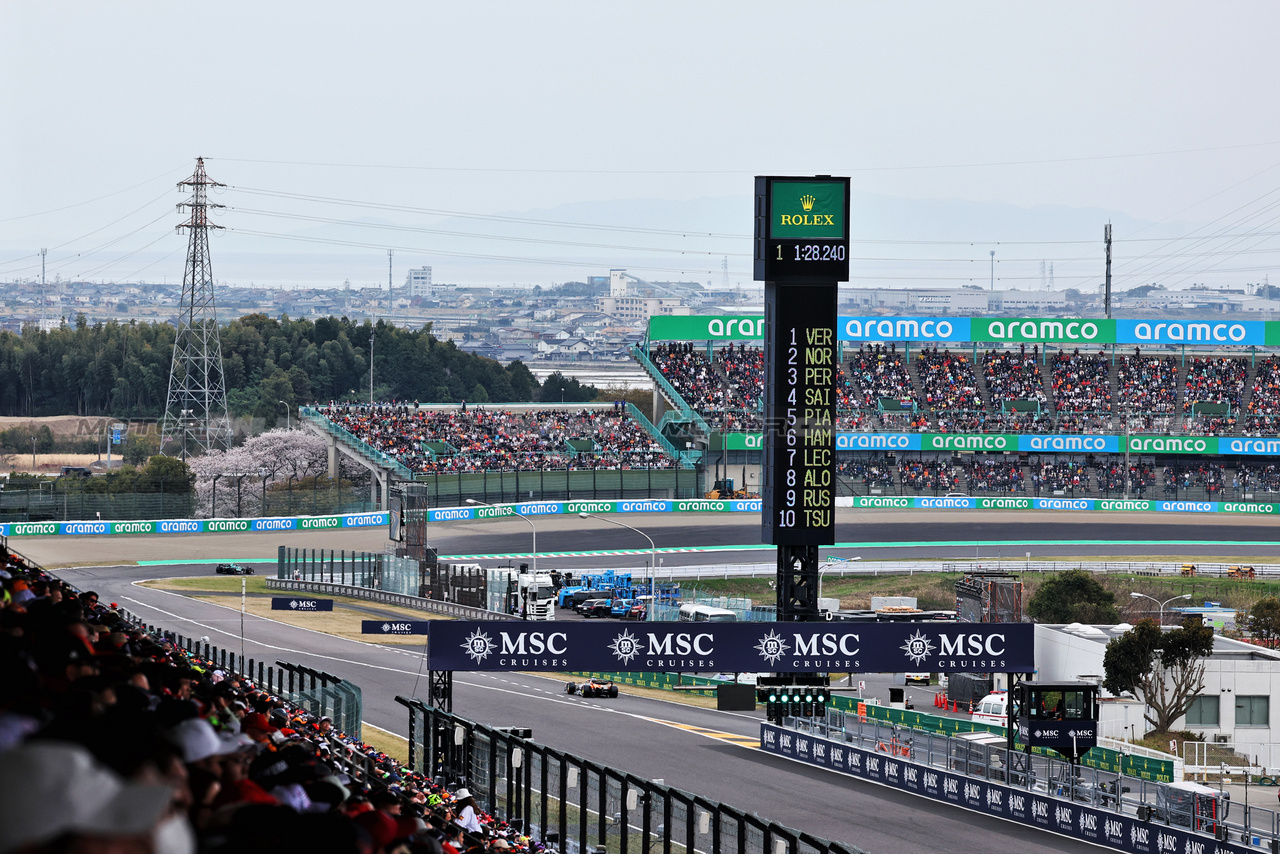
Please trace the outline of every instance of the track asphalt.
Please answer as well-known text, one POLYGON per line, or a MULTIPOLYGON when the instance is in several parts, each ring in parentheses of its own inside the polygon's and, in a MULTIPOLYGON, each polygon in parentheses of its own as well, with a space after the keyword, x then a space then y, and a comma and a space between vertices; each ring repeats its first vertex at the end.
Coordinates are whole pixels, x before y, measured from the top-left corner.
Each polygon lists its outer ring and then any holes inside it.
MULTIPOLYGON (((558 679, 519 673, 459 673, 455 678, 455 711, 490 724, 531 727, 538 742, 749 810, 820 836, 853 844, 875 854, 912 854, 950 850, 1006 854, 1040 851, 1084 852, 1092 847, 769 756, 748 745, 758 736, 759 714, 725 713, 624 694, 613 701, 566 696, 558 679)), ((79 565, 59 573, 81 589, 93 589, 152 623, 198 638, 260 660, 285 659, 336 674, 363 687, 366 722, 404 735, 408 717, 393 697, 412 695, 426 684, 422 650, 350 641, 248 615, 242 642, 238 609, 133 584, 151 578, 215 574, 209 564, 179 561, 271 560, 279 546, 382 551, 387 543, 382 529, 264 534, 12 539, 11 545, 44 565, 79 565), (113 565, 140 560, 175 562, 164 566, 113 565)), ((1215 554, 1280 555, 1280 538, 1266 521, 1193 517, 1153 520, 1151 514, 1075 514, 958 512, 931 514, 876 511, 841 514, 838 537, 867 558, 983 556, 1035 554, 1215 554)), ((759 539, 758 523, 714 514, 691 516, 628 516, 625 520, 651 535, 660 548, 754 545, 759 539)), ((538 551, 648 550, 640 536, 596 520, 539 518, 538 551)), ((516 552, 529 548, 529 527, 517 520, 432 526, 431 539, 444 555, 516 552)), ((690 551, 663 556, 666 563, 726 562, 719 550, 710 556, 690 551)), ((770 549, 730 552, 733 562, 769 560, 770 549)))

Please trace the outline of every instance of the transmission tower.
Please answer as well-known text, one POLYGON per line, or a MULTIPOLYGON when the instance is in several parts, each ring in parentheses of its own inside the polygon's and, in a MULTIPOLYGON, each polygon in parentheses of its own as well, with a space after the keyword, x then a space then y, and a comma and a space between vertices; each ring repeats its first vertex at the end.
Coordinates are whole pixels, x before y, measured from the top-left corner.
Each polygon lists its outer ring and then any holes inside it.
POLYGON ((227 407, 226 392, 208 241, 208 229, 221 227, 208 222, 208 208, 224 207, 206 202, 206 188, 226 186, 207 178, 202 158, 197 158, 195 174, 177 185, 191 192, 190 200, 179 204, 178 209, 189 208, 191 217, 177 229, 188 228, 189 246, 184 270, 181 307, 172 359, 171 374, 162 429, 163 440, 179 439, 184 457, 189 442, 200 453, 229 446, 232 437, 227 407))

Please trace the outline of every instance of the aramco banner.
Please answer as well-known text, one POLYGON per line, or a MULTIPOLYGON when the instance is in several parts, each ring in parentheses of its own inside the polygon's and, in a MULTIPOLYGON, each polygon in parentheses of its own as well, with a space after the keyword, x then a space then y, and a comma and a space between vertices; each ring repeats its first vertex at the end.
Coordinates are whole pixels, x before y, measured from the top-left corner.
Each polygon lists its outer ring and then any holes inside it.
MULTIPOLYGON (((1080 346, 1114 344, 1137 345, 1193 345, 1203 347, 1234 345, 1280 345, 1280 321, 1163 319, 926 317, 918 316, 840 316, 837 325, 837 336, 841 341, 862 342, 916 341, 921 342, 1035 344, 1049 343, 1080 346)), ((762 315, 744 316, 655 316, 650 319, 649 340, 762 340, 765 325, 762 315)))
POLYGON ((435 670, 481 671, 652 671, 673 670, 759 672, 1034 672, 1033 626, 1028 623, 973 624, 952 622, 866 623, 815 622, 811 623, 579 623, 432 621, 430 631, 428 668, 435 670))

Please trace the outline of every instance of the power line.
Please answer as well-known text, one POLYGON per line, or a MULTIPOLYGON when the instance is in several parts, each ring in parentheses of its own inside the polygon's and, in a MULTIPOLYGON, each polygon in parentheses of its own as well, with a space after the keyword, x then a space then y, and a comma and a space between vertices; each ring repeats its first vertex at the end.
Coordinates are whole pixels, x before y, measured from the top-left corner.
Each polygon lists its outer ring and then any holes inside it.
MULTIPOLYGON (((369 164, 317 161, 298 161, 240 158, 208 158, 219 161, 276 165, 384 170, 395 170, 469 174, 482 173, 504 174, 601 175, 753 175, 753 171, 740 169, 718 170, 677 170, 671 169, 649 170, 590 169, 538 169, 507 167, 459 167, 393 164, 369 164)), ((1280 140, 1222 146, 1072 157, 942 164, 916 164, 889 166, 842 167, 837 171, 856 173, 940 169, 978 168, 1100 161, 1169 156, 1280 146, 1280 140)))
POLYGON ((124 193, 179 171, 175 168, 167 170, 158 175, 128 187, 90 199, 56 208, 7 218, 0 219, 0 222, 10 222, 69 210, 124 193))

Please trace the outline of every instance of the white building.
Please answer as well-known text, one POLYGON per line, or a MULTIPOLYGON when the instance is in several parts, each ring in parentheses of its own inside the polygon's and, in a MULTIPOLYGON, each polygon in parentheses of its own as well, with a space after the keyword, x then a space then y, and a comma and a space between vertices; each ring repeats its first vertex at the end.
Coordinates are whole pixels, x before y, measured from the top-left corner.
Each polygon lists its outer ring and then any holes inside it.
MULTIPOLYGON (((1280 702, 1273 706, 1270 702, 1272 695, 1280 696, 1280 651, 1272 650, 1217 635, 1205 670, 1204 685, 1187 715, 1174 723, 1172 729, 1203 733, 1206 740, 1234 744, 1236 750, 1258 758, 1261 764, 1271 768, 1280 764, 1280 748, 1272 756, 1274 733, 1280 733, 1280 702)), ((1036 679, 1043 681, 1102 680, 1104 672, 1103 662, 1107 643, 1131 628, 1126 623, 1115 626, 1051 625, 1035 624, 1036 679)), ((1120 737, 1120 732, 1109 732, 1105 724, 1109 704, 1104 702, 1102 734, 1120 737)), ((1141 713, 1129 717, 1141 730, 1144 726, 1141 713)))
POLYGON ((410 299, 417 298, 429 298, 433 296, 432 281, 432 268, 428 266, 409 270, 406 276, 405 287, 405 296, 410 299))
POLYGON ((691 313, 690 308, 678 298, 639 297, 611 297, 599 297, 596 302, 597 309, 603 313, 635 325, 640 325, 647 322, 649 318, 656 315, 667 316, 686 316, 691 313))

